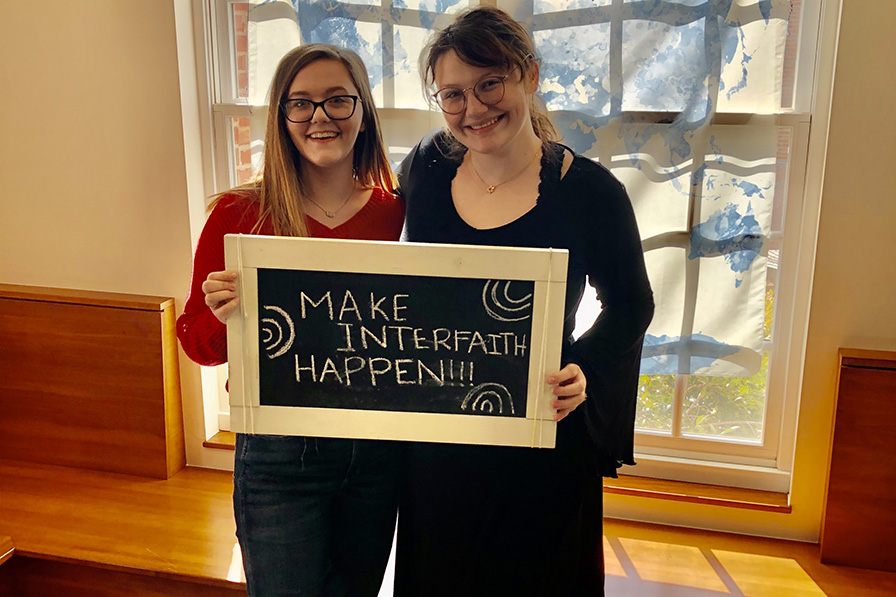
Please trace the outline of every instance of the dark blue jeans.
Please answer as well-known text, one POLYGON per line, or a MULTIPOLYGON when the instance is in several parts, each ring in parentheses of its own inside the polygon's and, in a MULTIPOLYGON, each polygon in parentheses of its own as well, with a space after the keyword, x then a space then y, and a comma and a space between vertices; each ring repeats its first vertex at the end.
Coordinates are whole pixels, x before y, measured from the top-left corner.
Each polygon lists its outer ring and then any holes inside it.
POLYGON ((392 544, 398 497, 398 474, 402 465, 401 443, 381 441, 237 434, 234 472, 234 506, 238 538, 241 548, 249 595, 266 597, 291 595, 331 597, 340 596, 377 597, 392 544))

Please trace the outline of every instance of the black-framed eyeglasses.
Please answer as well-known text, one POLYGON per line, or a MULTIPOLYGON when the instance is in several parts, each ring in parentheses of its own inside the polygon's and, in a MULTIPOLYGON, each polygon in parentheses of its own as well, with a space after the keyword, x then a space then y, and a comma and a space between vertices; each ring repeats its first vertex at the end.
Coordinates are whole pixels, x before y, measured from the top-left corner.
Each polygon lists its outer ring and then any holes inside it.
POLYGON ((432 96, 445 114, 459 114, 465 110, 467 101, 466 91, 472 91, 475 97, 482 103, 490 106, 498 103, 503 99, 505 91, 505 79, 510 75, 506 74, 502 76, 490 75, 482 78, 472 86, 463 89, 456 87, 446 87, 438 91, 432 96))
POLYGON ((318 102, 303 98, 286 100, 281 103, 281 108, 286 119, 294 123, 305 123, 312 119, 317 109, 321 108, 326 116, 332 120, 345 120, 352 117, 360 97, 355 95, 339 95, 330 97, 318 102))

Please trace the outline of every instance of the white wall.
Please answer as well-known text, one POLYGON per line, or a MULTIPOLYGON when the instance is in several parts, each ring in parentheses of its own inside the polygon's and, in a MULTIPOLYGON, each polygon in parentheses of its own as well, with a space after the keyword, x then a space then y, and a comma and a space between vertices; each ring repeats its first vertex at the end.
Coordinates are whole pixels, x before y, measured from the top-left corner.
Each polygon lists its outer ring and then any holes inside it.
MULTIPOLYGON (((46 0, 42 1, 0 0, 0 202, 0 283, 83 289, 176 297, 179 311, 187 290, 191 265, 191 245, 174 12, 171 0, 46 0)), ((189 463, 203 463, 201 443, 204 438, 198 371, 181 353, 181 370, 189 463)), ((224 455, 222 462, 232 461, 232 455, 224 455)))

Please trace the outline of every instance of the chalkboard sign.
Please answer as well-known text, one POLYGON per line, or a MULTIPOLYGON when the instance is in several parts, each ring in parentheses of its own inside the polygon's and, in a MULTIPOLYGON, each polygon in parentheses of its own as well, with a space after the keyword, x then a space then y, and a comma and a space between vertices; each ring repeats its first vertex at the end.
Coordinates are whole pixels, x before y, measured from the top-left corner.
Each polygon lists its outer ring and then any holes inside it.
POLYGON ((553 447, 555 434, 550 389, 543 381, 546 374, 559 368, 567 258, 566 250, 552 250, 229 235, 225 238, 226 267, 240 271, 241 314, 228 319, 231 419, 234 432, 450 442, 541 447, 553 447))

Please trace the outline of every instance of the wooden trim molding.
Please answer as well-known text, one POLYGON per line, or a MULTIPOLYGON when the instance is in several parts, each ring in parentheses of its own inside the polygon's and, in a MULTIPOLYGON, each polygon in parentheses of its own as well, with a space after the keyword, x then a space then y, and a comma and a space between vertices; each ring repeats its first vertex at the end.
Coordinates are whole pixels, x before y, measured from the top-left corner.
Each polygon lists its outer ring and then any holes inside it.
POLYGON ((841 367, 850 367, 871 368, 886 369, 890 370, 896 368, 896 352, 872 350, 841 348, 839 352, 841 367))
POLYGON ((143 310, 150 311, 160 311, 174 304, 174 299, 169 297, 103 292, 72 289, 66 289, 6 284, 0 284, 0 298, 21 299, 32 301, 38 301, 143 310))

